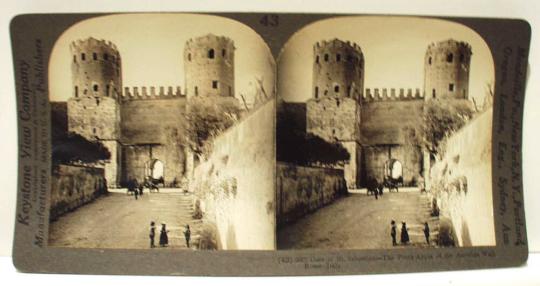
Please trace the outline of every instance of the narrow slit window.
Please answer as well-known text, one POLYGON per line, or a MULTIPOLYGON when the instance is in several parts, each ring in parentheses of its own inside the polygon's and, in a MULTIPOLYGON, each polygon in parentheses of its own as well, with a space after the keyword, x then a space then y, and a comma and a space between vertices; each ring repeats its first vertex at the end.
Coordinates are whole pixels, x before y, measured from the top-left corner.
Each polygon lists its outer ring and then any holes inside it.
POLYGON ((198 87, 196 86, 195 85, 194 90, 195 96, 198 96, 198 87))
POLYGON ((453 55, 454 54, 450 53, 446 55, 448 56, 447 57, 446 59, 448 63, 452 63, 453 61, 453 55))
POLYGON ((189 53, 188 56, 188 61, 191 61, 191 53, 189 53))
POLYGON ((320 58, 318 54, 316 57, 316 63, 319 63, 320 58))
POLYGON ((74 93, 75 91, 75 97, 78 97, 79 93, 78 95, 79 92, 78 91, 78 86, 75 86, 74 93))
POLYGON ((214 59, 215 55, 215 53, 214 49, 210 49, 208 52, 208 58, 213 59, 214 59))
POLYGON ((428 62, 429 65, 433 64, 432 63, 432 57, 429 57, 428 62))
POLYGON ((454 85, 455 84, 451 83, 449 85, 449 91, 453 92, 454 90, 454 85))
POLYGON ((94 52, 93 55, 93 60, 97 60, 98 59, 97 55, 98 54, 94 52))
POLYGON ((434 89, 432 89, 432 98, 436 98, 436 90, 434 89))
POLYGON ((218 81, 212 81, 212 87, 213 89, 217 89, 218 87, 218 81))
POLYGON ((327 54, 325 54, 324 57, 325 62, 328 62, 329 58, 329 55, 327 54))
POLYGON ((222 57, 225 58, 226 56, 226 49, 222 49, 222 57))
POLYGON ((86 57, 85 53, 82 53, 81 56, 81 60, 84 61, 85 61, 86 57))

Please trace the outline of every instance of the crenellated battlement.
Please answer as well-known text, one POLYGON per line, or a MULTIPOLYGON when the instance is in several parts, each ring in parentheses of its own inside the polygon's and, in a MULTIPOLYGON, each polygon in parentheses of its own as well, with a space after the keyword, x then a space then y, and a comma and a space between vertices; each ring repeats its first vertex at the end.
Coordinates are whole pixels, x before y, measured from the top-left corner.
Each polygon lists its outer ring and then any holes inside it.
POLYGON ((173 86, 164 87, 162 86, 158 87, 152 86, 148 87, 145 86, 141 87, 125 87, 122 96, 122 101, 143 100, 165 99, 182 98, 186 96, 182 91, 180 86, 173 87, 173 86))
POLYGON ((360 46, 353 42, 352 44, 350 41, 343 41, 336 38, 332 40, 326 40, 320 41, 315 43, 314 48, 315 50, 332 49, 350 49, 354 50, 360 54, 362 54, 362 51, 360 46))
POLYGON ((93 50, 97 48, 107 48, 111 50, 114 50, 117 54, 118 52, 117 46, 113 43, 113 42, 102 39, 99 40, 92 37, 88 37, 87 39, 79 39, 70 43, 70 50, 73 51, 88 51, 93 50))
POLYGON ((398 89, 394 88, 383 88, 381 89, 377 88, 371 89, 367 87, 361 101, 365 102, 388 101, 395 101, 418 100, 423 100, 424 97, 419 87, 415 89, 409 88, 408 89, 402 88, 398 89))

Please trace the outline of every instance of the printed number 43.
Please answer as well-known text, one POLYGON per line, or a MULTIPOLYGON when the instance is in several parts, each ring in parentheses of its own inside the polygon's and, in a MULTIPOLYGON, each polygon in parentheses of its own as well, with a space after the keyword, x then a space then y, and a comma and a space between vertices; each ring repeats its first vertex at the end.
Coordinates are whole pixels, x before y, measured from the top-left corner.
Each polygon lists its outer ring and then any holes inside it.
POLYGON ((274 14, 269 14, 271 15, 265 15, 261 18, 259 22, 264 26, 269 27, 277 27, 279 24, 279 16, 274 14))

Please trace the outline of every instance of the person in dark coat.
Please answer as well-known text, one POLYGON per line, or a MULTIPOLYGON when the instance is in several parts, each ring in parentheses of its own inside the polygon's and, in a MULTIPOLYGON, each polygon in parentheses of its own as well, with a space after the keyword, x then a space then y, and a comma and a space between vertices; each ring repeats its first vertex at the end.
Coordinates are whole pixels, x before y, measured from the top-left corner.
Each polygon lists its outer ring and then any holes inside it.
POLYGON ((424 229, 423 231, 425 236, 426 242, 429 246, 430 242, 429 240, 430 236, 430 230, 429 226, 427 222, 425 222, 424 225, 424 229))
POLYGON ((383 196, 383 191, 384 187, 382 183, 379 183, 377 189, 378 187, 379 196, 383 197, 381 196, 383 196))
POLYGON ((162 225, 160 233, 160 238, 159 243, 161 247, 164 247, 168 245, 168 231, 166 229, 166 224, 164 223, 162 223, 162 225))
POLYGON ((397 228, 394 220, 392 220, 391 223, 391 229, 392 245, 395 246, 397 245, 396 235, 397 237, 397 228))
POLYGON ((186 225, 186 230, 184 232, 185 239, 187 248, 190 248, 190 238, 191 234, 190 227, 189 225, 186 225))
POLYGON ((156 229, 155 224, 153 221, 151 221, 150 226, 149 239, 150 237, 150 248, 154 248, 155 246, 154 242, 155 234, 156 229))
POLYGON ((401 243, 404 244, 408 244, 409 242, 409 237, 408 230, 406 224, 406 222, 402 222, 401 233, 401 243))
POLYGON ((139 183, 141 184, 138 184, 138 191, 140 196, 142 197, 143 195, 144 186, 143 183, 139 183))

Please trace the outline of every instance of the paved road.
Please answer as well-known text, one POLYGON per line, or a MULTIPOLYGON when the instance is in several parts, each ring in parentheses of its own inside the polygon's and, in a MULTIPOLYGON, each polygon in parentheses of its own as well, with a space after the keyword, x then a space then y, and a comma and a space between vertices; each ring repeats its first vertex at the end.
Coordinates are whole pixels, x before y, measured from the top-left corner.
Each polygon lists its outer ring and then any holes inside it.
POLYGON ((159 241, 160 222, 165 222, 169 231, 169 248, 186 248, 183 234, 184 226, 188 223, 192 230, 192 240, 196 239, 202 225, 201 221, 192 219, 191 195, 182 193, 173 189, 165 190, 160 193, 146 193, 136 201, 133 195, 127 196, 125 190, 113 192, 99 198, 93 202, 61 217, 50 225, 49 246, 66 247, 139 249, 149 248, 149 240, 148 236, 150 221, 155 221, 157 225, 156 232, 156 246, 159 241))
POLYGON ((426 221, 431 225, 432 235, 437 234, 438 222, 430 216, 429 204, 425 196, 415 191, 408 190, 408 192, 392 193, 386 193, 377 200, 372 196, 366 196, 364 191, 350 194, 346 197, 339 199, 332 204, 322 208, 290 225, 278 230, 278 249, 303 249, 308 248, 331 249, 376 249, 393 248, 390 233, 390 220, 395 220, 398 224, 398 243, 401 221, 406 221, 413 246, 426 247, 422 223, 426 221))

